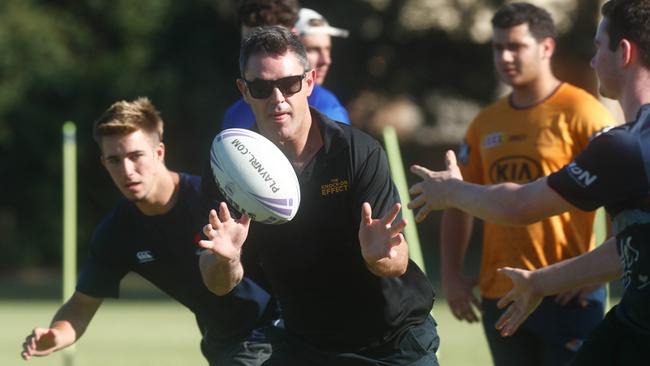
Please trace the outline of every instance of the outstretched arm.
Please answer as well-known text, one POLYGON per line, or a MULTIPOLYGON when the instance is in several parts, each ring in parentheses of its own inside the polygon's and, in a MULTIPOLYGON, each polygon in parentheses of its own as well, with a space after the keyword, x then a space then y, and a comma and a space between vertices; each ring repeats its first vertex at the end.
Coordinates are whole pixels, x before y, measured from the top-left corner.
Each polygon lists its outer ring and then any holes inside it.
POLYGON ((401 208, 400 204, 396 203, 384 217, 377 219, 372 219, 372 210, 370 204, 366 202, 362 204, 361 217, 361 221, 359 231, 359 238, 362 255, 369 270, 374 274, 381 277, 400 276, 405 273, 408 265, 408 246, 406 240, 401 232, 407 224, 404 219, 394 222, 401 208))
POLYGON ((251 218, 244 214, 241 219, 236 220, 231 217, 226 203, 221 202, 219 208, 219 215, 212 209, 209 215, 209 223, 202 229, 208 240, 200 240, 199 245, 206 250, 202 254, 199 260, 199 265, 204 283, 209 290, 218 295, 224 295, 228 293, 242 280, 244 273, 240 259, 242 246, 247 236, 251 218))
POLYGON ((532 271, 510 268, 506 267, 498 270, 513 280, 514 288, 498 301, 498 307, 507 308, 495 325, 501 332, 503 336, 512 335, 529 315, 536 309, 543 297, 559 293, 570 289, 588 285, 605 283, 621 276, 622 270, 616 246, 616 239, 612 237, 594 250, 573 258, 562 261, 549 266, 532 271))
POLYGON ((447 151, 446 160, 447 169, 443 171, 432 171, 417 165, 411 166, 411 171, 422 178, 421 182, 415 184, 409 189, 409 193, 415 196, 407 206, 412 209, 419 208, 415 218, 417 222, 422 222, 431 211, 449 208, 457 208, 471 215, 493 223, 509 225, 525 225, 575 208, 547 185, 546 177, 524 185, 509 183, 485 186, 463 182, 453 151, 447 151))
POLYGON ((51 323, 49 328, 35 328, 26 338, 23 344, 23 350, 20 355, 24 360, 28 360, 32 357, 42 357, 64 348, 76 342, 83 334, 103 300, 99 298, 92 297, 76 291, 72 296, 56 313, 51 323))

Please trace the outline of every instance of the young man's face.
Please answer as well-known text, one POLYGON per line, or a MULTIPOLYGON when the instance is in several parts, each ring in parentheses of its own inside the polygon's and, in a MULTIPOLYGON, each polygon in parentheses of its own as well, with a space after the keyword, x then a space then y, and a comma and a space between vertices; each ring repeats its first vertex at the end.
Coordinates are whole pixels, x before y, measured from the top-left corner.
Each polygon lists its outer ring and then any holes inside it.
POLYGON ((295 89, 301 89, 293 93, 283 93, 279 87, 274 87, 268 96, 254 97, 251 92, 254 87, 253 83, 249 84, 238 78, 237 85, 245 100, 250 106, 255 116, 257 125, 261 133, 276 144, 297 139, 309 132, 309 126, 304 123, 306 116, 310 113, 307 98, 311 93, 314 83, 313 72, 306 72, 303 66, 293 52, 288 51, 283 55, 273 55, 263 53, 252 55, 248 61, 244 76, 248 82, 261 81, 275 81, 288 77, 305 76, 296 80, 295 89))
POLYGON ((159 169, 164 163, 164 146, 161 142, 155 141, 153 136, 139 130, 127 135, 114 135, 101 137, 101 148, 102 152, 101 161, 109 173, 114 183, 123 195, 129 200, 135 202, 147 202, 155 197, 159 169))
POLYGON ((599 93, 605 97, 614 99, 618 99, 620 87, 619 78, 619 71, 616 65, 616 57, 618 50, 614 52, 609 49, 609 36, 606 30, 607 24, 607 18, 603 18, 598 27, 594 40, 596 48, 596 52, 591 60, 591 65, 596 72, 599 82, 599 93))
POLYGON ((524 23, 507 29, 494 28, 493 41, 492 40, 494 65, 499 76, 503 82, 515 88, 524 86, 536 80, 545 66, 544 63, 549 61, 553 50, 553 42, 550 37, 538 42, 529 31, 528 24, 524 23))
POLYGON ((312 68, 316 71, 315 81, 317 85, 323 84, 329 70, 329 68, 332 62, 331 57, 331 36, 328 34, 310 34, 301 37, 301 41, 305 47, 308 59, 312 68))

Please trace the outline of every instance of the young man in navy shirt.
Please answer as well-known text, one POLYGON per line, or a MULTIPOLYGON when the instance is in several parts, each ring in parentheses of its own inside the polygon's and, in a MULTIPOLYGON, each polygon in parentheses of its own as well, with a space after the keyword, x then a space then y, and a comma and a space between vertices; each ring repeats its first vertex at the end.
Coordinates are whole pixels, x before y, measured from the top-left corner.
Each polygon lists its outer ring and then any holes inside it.
POLYGON ((271 349, 263 334, 258 330, 275 318, 274 302, 270 303, 270 295, 247 277, 229 296, 219 297, 207 290, 202 281, 198 265, 200 249, 197 245, 208 208, 201 199, 201 177, 169 171, 164 164, 165 146, 162 142, 163 122, 154 106, 145 97, 129 102, 123 101, 115 103, 99 118, 94 127, 94 137, 101 150, 101 162, 124 197, 102 221, 93 236, 88 257, 80 274, 75 293, 56 313, 49 328, 35 328, 24 342, 22 356, 26 361, 32 357, 44 356, 73 344, 81 337, 105 298, 118 298, 121 279, 129 272, 136 272, 193 312, 202 335, 201 350, 211 365, 251 366, 260 364, 269 357, 271 349))
POLYGON ((625 288, 622 299, 588 337, 570 365, 646 365, 650 359, 650 37, 650 0, 610 0, 602 6, 602 18, 595 37, 596 53, 591 62, 599 78, 601 95, 619 100, 628 123, 605 132, 594 138, 584 151, 561 170, 531 183, 522 185, 511 183, 488 186, 473 185, 463 182, 452 151, 447 153, 447 171, 435 172, 414 165, 411 170, 424 180, 411 187, 411 193, 416 195, 408 207, 420 208, 415 220, 422 221, 431 210, 455 207, 489 221, 507 224, 524 224, 575 209, 592 210, 603 205, 612 218, 614 236, 593 251, 534 271, 506 268, 500 271, 512 279, 514 288, 499 301, 499 306, 506 309, 496 324, 502 335, 510 336, 540 303, 543 297, 581 286, 609 281, 621 276, 625 288))

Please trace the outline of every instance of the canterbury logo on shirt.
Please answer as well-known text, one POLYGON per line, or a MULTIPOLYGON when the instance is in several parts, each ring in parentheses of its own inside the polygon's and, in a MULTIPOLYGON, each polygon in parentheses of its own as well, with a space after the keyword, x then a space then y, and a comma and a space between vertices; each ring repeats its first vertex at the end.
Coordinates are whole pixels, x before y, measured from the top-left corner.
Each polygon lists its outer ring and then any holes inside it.
POLYGON ((140 251, 136 253, 136 256, 138 260, 138 263, 145 263, 150 262, 155 260, 150 250, 143 250, 145 251, 140 251))
POLYGON ((570 177, 583 188, 590 186, 593 182, 597 180, 598 176, 586 170, 579 166, 575 162, 571 162, 567 167, 570 177))
POLYGON ((324 196, 345 192, 349 190, 349 184, 347 180, 340 180, 337 178, 331 180, 328 184, 321 185, 321 195, 324 196))

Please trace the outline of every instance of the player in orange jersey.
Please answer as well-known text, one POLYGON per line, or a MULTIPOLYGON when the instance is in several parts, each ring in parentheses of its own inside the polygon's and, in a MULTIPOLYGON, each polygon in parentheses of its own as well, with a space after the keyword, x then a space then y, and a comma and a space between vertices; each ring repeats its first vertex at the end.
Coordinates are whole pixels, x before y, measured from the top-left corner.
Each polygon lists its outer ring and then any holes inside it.
MULTIPOLYGON (((493 184, 505 182, 528 183, 560 169, 585 148, 591 137, 615 122, 607 110, 592 96, 585 91, 555 78, 551 68, 551 59, 555 46, 555 27, 549 13, 528 3, 513 3, 500 9, 493 17, 493 57, 496 70, 502 81, 512 87, 511 94, 482 110, 469 127, 459 153, 460 168, 465 181, 481 184, 493 184)), ((593 225, 594 213, 573 210, 527 226, 511 227, 485 223, 479 284, 482 300, 471 292, 478 281, 462 273, 462 264, 472 231, 473 217, 457 209, 444 211, 441 227, 441 263, 443 289, 455 318, 472 322, 479 321, 478 310, 482 311, 482 321, 495 365, 564 365, 581 345, 584 338, 603 317, 604 290, 592 287, 545 299, 540 307, 513 337, 503 338, 493 326, 502 312, 496 306, 497 300, 513 287, 507 276, 497 273, 497 268, 505 266, 532 269, 543 267, 589 251, 594 246, 593 225)))

